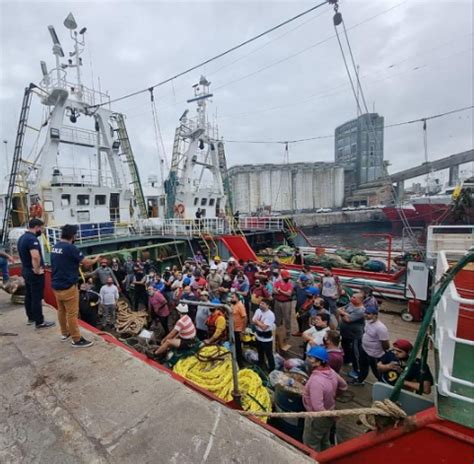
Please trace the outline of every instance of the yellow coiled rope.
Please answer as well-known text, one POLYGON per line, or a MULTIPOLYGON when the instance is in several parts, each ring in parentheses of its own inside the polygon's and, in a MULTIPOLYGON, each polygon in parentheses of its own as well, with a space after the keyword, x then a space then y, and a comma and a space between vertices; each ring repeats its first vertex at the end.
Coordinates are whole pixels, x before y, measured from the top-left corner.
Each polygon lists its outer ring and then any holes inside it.
MULTIPOLYGON (((233 388, 232 375, 232 368, 230 352, 224 348, 216 346, 205 346, 195 355, 179 360, 173 368, 174 372, 180 375, 212 393, 225 401, 232 401, 232 392, 233 388)), ((263 411, 269 412, 272 408, 270 395, 267 389, 263 385, 260 377, 252 369, 243 369, 238 372, 238 379, 239 387, 242 397, 242 406, 245 411, 252 411, 256 412, 263 411)), ((266 421, 262 416, 261 420, 266 421)))

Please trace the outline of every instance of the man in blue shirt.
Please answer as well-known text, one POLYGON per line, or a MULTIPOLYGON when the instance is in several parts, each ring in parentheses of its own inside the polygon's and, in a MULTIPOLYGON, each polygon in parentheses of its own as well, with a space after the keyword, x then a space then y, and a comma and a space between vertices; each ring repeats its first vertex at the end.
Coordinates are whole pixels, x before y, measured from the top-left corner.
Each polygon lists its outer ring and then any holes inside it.
POLYGON ((93 342, 86 340, 81 336, 78 323, 79 303, 79 292, 78 288, 79 272, 79 267, 81 264, 87 267, 96 263, 100 259, 100 255, 92 259, 84 258, 83 253, 72 243, 74 243, 78 228, 76 225, 64 225, 61 230, 61 240, 53 246, 51 250, 52 286, 57 302, 58 318, 62 335, 61 340, 65 341, 72 337, 72 347, 83 348, 92 346, 93 342))
POLYGON ((44 292, 44 263, 39 238, 42 233, 44 222, 38 218, 34 218, 29 221, 28 229, 19 239, 17 245, 18 251, 22 265, 22 275, 25 281, 25 308, 28 320, 27 324, 30 325, 34 324, 37 329, 47 328, 55 325, 55 322, 44 320, 42 303, 44 292))

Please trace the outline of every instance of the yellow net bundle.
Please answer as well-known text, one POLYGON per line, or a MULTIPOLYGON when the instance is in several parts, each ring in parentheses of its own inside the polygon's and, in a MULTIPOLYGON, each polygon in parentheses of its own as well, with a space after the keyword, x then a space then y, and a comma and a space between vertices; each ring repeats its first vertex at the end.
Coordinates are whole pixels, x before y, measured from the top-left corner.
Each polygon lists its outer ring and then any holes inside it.
MULTIPOLYGON (((174 372, 189 380, 212 393, 225 401, 232 400, 233 381, 232 378, 232 365, 230 352, 224 348, 216 346, 207 346, 202 348, 196 354, 180 360, 176 364, 173 368, 174 372)), ((243 369, 238 372, 238 377, 239 389, 242 396, 242 406, 245 411, 272 411, 271 398, 269 393, 262 383, 261 379, 257 373, 250 369, 243 369)), ((266 421, 266 418, 260 418, 261 420, 266 421)))

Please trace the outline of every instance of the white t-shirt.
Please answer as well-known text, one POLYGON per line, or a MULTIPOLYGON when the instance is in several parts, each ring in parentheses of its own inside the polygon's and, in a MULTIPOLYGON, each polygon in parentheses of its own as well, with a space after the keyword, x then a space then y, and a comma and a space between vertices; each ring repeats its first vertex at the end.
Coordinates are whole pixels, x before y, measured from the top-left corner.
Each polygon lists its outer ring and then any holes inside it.
MULTIPOLYGON (((314 328, 314 325, 304 332, 305 335, 309 335, 310 336, 316 341, 316 345, 321 346, 325 345, 324 344, 324 338, 325 334, 331 329, 327 327, 318 331, 315 326, 314 328)), ((306 351, 310 350, 312 346, 310 343, 307 343, 306 351)))
POLYGON ((336 279, 332 276, 326 276, 322 277, 322 296, 333 298, 336 298, 338 294, 338 290, 337 283, 336 279))
POLYGON ((362 340, 362 344, 363 348, 368 355, 375 358, 381 358, 385 353, 385 352, 382 346, 382 341, 389 341, 389 335, 387 327, 379 319, 374 322, 370 322, 370 321, 366 323, 362 340))
MULTIPOLYGON (((273 312, 269 309, 264 312, 259 308, 255 312, 253 319, 253 322, 257 320, 262 322, 268 327, 267 331, 273 331, 275 323, 275 316, 273 312)), ((257 332, 256 337, 257 340, 263 342, 268 342, 273 340, 273 332, 270 337, 266 338, 260 337, 257 332)), ((260 328, 256 327, 257 331, 262 331, 260 328)))

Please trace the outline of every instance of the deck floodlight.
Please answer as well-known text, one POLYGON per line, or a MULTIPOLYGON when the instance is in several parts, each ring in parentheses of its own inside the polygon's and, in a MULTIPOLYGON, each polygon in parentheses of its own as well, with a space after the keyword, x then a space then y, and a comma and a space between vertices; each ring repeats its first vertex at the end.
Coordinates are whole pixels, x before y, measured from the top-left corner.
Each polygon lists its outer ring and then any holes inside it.
POLYGON ((58 45, 61 46, 59 39, 55 30, 53 26, 49 24, 48 29, 49 31, 54 45, 58 45))
POLYGON ((74 30, 78 27, 74 17, 72 13, 71 14, 70 12, 64 21, 64 25, 67 29, 74 30))
POLYGON ((85 33, 87 30, 86 26, 85 28, 84 26, 79 32, 80 35, 86 34, 85 33))
POLYGON ((46 61, 42 61, 40 62, 41 70, 44 78, 45 77, 49 74, 48 73, 47 66, 45 62, 46 61))
POLYGON ((119 140, 115 140, 112 145, 112 149, 114 150, 118 150, 120 147, 121 142, 119 140))
POLYGON ((49 31, 54 45, 53 52, 55 54, 61 57, 65 56, 58 37, 56 32, 53 26, 49 25, 48 28, 49 31))

